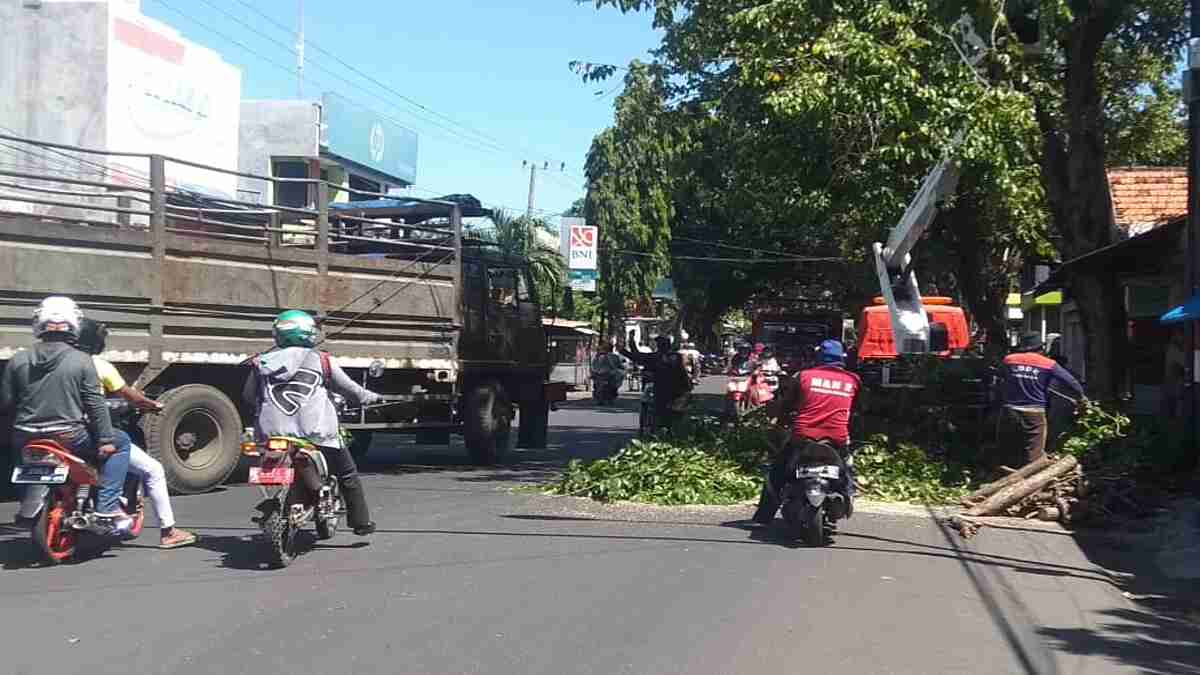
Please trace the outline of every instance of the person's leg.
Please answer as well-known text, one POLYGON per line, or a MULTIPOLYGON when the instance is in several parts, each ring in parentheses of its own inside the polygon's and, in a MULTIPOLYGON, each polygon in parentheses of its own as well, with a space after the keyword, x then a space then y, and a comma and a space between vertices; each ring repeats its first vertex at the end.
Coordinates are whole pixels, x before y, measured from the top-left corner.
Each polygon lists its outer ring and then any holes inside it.
POLYGON ((325 457, 333 474, 338 480, 347 513, 347 523, 360 537, 373 533, 375 529, 375 523, 371 521, 364 490, 357 472, 356 464, 348 449, 321 446, 320 449, 325 457))
POLYGON ((767 477, 765 477, 758 507, 752 519, 759 524, 768 525, 772 523, 780 506, 777 491, 781 489, 787 479, 788 459, 793 451, 790 441, 781 452, 777 453, 773 460, 767 477))
POLYGON ((1025 418, 1024 424, 1026 440, 1024 445, 1025 453, 1024 460, 1026 464, 1045 458, 1045 448, 1047 440, 1048 420, 1045 412, 1026 412, 1021 414, 1025 418))
POLYGON ((106 458, 99 458, 97 445, 88 431, 83 430, 70 434, 64 434, 58 438, 59 442, 80 457, 96 462, 99 466, 99 483, 96 500, 96 515, 110 517, 125 516, 120 504, 129 465, 129 448, 131 444, 129 436, 121 430, 114 430, 114 445, 117 451, 106 458))
POLYGON ((139 476, 143 483, 147 497, 153 506, 159 522, 161 548, 176 548, 194 543, 197 538, 195 534, 176 527, 165 474, 162 464, 135 444, 130 445, 130 471, 139 476))

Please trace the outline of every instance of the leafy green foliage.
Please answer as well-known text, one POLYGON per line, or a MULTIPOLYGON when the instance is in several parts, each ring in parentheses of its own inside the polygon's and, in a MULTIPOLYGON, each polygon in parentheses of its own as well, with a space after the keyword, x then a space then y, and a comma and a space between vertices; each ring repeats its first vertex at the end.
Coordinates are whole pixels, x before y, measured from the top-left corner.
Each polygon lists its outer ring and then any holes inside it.
POLYGON ((901 442, 894 451, 888 450, 888 438, 876 435, 853 455, 860 488, 865 495, 881 500, 929 504, 951 503, 965 495, 972 476, 966 468, 931 457, 918 446, 901 442))
POLYGON ((1067 433, 1061 445, 1063 452, 1074 455, 1087 465, 1114 471, 1136 471, 1154 474, 1167 474, 1188 470, 1195 462, 1194 450, 1188 439, 1187 430, 1152 417, 1139 418, 1135 421, 1119 411, 1109 409, 1096 402, 1088 400, 1082 403, 1073 428, 1067 433))
POLYGON ((1075 426, 1061 446, 1063 452, 1081 458, 1087 454, 1102 448, 1118 439, 1126 437, 1130 424, 1129 418, 1119 412, 1110 412, 1099 403, 1085 399, 1080 406, 1075 426))
POLYGON ((562 479, 551 488, 553 493, 566 495, 587 496, 600 501, 628 500, 667 505, 700 504, 731 504, 750 499, 757 495, 761 483, 756 477, 747 473, 737 462, 710 453, 691 444, 677 444, 664 441, 647 441, 635 440, 613 457, 586 464, 573 460, 568 466, 562 479))

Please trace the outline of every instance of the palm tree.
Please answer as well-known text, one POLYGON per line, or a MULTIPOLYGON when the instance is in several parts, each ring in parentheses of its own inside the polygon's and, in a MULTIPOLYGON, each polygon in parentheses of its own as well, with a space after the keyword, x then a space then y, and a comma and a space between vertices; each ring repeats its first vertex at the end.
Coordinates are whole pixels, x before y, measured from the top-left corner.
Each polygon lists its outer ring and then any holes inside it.
POLYGON ((506 255, 527 260, 538 300, 545 306, 553 306, 561 293, 566 272, 566 262, 554 248, 539 240, 536 230, 554 231, 544 220, 527 216, 516 217, 505 209, 495 209, 490 217, 493 226, 474 230, 474 234, 481 239, 491 242, 506 255))

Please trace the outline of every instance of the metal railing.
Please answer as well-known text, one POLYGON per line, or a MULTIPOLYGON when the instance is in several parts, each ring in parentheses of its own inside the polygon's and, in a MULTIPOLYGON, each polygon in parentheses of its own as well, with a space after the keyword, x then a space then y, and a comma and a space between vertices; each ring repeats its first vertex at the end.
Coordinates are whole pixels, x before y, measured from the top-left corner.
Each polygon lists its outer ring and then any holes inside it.
POLYGON ((374 253, 403 258, 424 257, 448 259, 456 257, 462 243, 461 208, 452 202, 363 191, 317 179, 272 177, 214 167, 164 155, 107 151, 0 134, 0 217, 22 217, 102 228, 148 230, 208 239, 257 244, 267 247, 314 250, 320 253, 374 253), (252 185, 239 182, 235 193, 276 195, 282 185, 305 184, 308 203, 305 207, 258 203, 166 182, 169 176, 181 174, 180 166, 193 175, 207 172, 226 180, 251 181, 252 185), (352 201, 344 208, 330 208, 329 195, 337 193, 392 199, 444 209, 437 217, 445 223, 412 223, 354 213, 352 201))

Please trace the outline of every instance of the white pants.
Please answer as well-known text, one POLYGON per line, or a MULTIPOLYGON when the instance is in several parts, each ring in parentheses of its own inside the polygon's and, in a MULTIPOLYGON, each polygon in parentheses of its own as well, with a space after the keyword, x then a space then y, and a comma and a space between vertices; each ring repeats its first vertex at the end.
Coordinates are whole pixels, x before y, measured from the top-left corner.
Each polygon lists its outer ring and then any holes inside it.
POLYGON ((139 476, 143 483, 145 491, 155 511, 161 528, 174 527, 175 521, 169 498, 168 489, 164 470, 161 463, 149 455, 135 444, 131 444, 129 470, 139 476))

